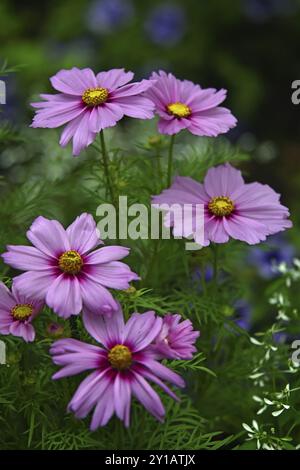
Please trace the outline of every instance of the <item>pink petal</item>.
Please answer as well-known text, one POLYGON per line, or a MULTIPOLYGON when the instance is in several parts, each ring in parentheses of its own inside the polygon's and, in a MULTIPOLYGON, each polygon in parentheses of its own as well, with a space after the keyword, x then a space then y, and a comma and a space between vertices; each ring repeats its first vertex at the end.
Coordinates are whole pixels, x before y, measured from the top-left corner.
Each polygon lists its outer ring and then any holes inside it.
POLYGON ((118 305, 118 309, 109 317, 104 315, 96 315, 88 310, 84 308, 83 313, 83 319, 84 325, 86 329, 93 338, 104 346, 109 349, 116 344, 121 343, 124 326, 123 314, 120 305, 118 305))
POLYGON ((107 263, 111 261, 116 261, 128 256, 130 249, 126 247, 118 246, 107 246, 94 251, 85 257, 85 264, 98 264, 107 263))
POLYGON ((158 123, 158 129, 160 133, 169 135, 173 135, 179 133, 181 130, 189 128, 191 124, 190 120, 184 118, 178 119, 174 117, 172 120, 168 120, 160 119, 158 123))
POLYGON ((70 121, 65 127, 61 135, 59 143, 62 147, 65 147, 73 137, 80 125, 82 120, 82 116, 80 114, 78 117, 70 121))
POLYGON ((190 100, 186 103, 191 107, 193 115, 198 112, 207 110, 216 107, 226 99, 227 90, 223 89, 217 91, 214 89, 200 89, 197 93, 190 97, 190 100))
POLYGON ((24 296, 30 299, 40 300, 44 300, 48 290, 50 286, 57 277, 56 272, 48 270, 46 271, 29 271, 22 274, 14 278, 13 281, 18 291, 22 292, 24 296))
POLYGON ((11 330, 9 330, 12 335, 23 338, 25 342, 30 342, 34 341, 35 337, 35 331, 33 327, 30 323, 27 323, 16 321, 11 324, 10 329, 11 330))
POLYGON ((136 352, 141 350, 148 346, 160 332, 162 325, 162 320, 160 317, 156 317, 155 312, 151 311, 141 314, 135 313, 131 315, 125 326, 123 336, 123 343, 129 342, 132 346, 132 351, 136 352))
POLYGON ((102 391, 107 385, 107 380, 105 380, 106 371, 99 372, 99 369, 86 377, 81 383, 77 389, 68 406, 68 411, 73 411, 78 418, 83 418, 87 416, 87 415, 96 404, 102 391))
POLYGON ((224 217, 212 217, 209 222, 206 222, 205 226, 204 224, 204 229, 206 233, 207 238, 211 241, 217 243, 225 243, 229 241, 229 235, 227 231, 224 226, 225 224, 226 218, 224 217))
POLYGON ((267 235, 269 234, 264 224, 258 221, 239 216, 234 216, 228 220, 224 219, 224 227, 229 236, 233 237, 232 238, 247 242, 250 245, 258 243, 265 240, 267 235))
POLYGON ((10 312, 11 308, 12 309, 16 302, 9 290, 3 282, 0 282, 0 310, 6 312, 10 312))
POLYGON ((97 246, 101 241, 99 237, 99 233, 96 226, 96 223, 91 214, 84 213, 75 219, 75 220, 66 230, 70 245, 74 251, 78 251, 82 255, 86 253, 90 250, 97 246))
POLYGON ((244 185, 244 181, 242 177, 241 172, 233 167, 229 163, 224 165, 220 165, 216 167, 210 168, 207 173, 204 180, 204 188, 207 193, 211 198, 221 196, 225 196, 230 197, 233 193, 244 185))
POLYGON ((46 302, 49 307, 53 309, 55 313, 64 318, 68 318, 72 315, 77 315, 81 312, 82 308, 82 299, 80 287, 79 282, 76 276, 71 276, 64 274, 60 274, 50 286, 47 292, 46 298, 46 302))
POLYGON ((162 364, 157 361, 149 359, 147 359, 144 363, 145 366, 154 374, 158 377, 163 380, 165 380, 181 388, 185 388, 185 383, 183 379, 176 373, 162 364))
POLYGON ((131 383, 131 387, 133 395, 135 396, 148 411, 160 421, 163 421, 165 412, 162 402, 158 395, 146 381, 143 377, 138 374, 134 373, 134 378, 131 383))
POLYGON ((75 67, 70 70, 62 70, 52 77, 50 79, 52 86, 59 91, 64 93, 78 96, 83 94, 87 88, 94 88, 98 86, 95 76, 91 69, 86 68, 81 70, 75 67))
POLYGON ((10 310, 4 309, 0 306, 0 334, 5 335, 9 334, 10 330, 10 327, 13 321, 14 321, 12 316, 10 312, 10 310))
POLYGON ((5 263, 11 266, 16 269, 25 270, 39 271, 43 271, 47 269, 51 269, 51 262, 53 266, 53 258, 51 258, 36 248, 35 247, 18 245, 8 245, 7 248, 8 251, 1 255, 5 263))
POLYGON ((123 86, 114 91, 111 95, 111 99, 116 101, 119 102, 121 98, 128 97, 132 97, 140 94, 146 91, 153 86, 153 82, 150 80, 142 80, 141 82, 131 83, 125 86, 123 86))
POLYGON ((36 114, 30 127, 37 128, 56 128, 61 126, 75 119, 79 116, 83 114, 85 110, 81 103, 77 103, 65 105, 58 105, 54 103, 49 107, 44 107, 44 109, 40 109, 36 114))
POLYGON ((113 394, 113 383, 107 378, 106 388, 104 390, 104 385, 102 381, 103 388, 101 390, 101 395, 99 394, 98 401, 94 411, 90 427, 92 431, 96 430, 100 426, 105 426, 112 416, 114 412, 114 402, 112 398, 113 394))
POLYGON ((190 120, 189 131, 195 135, 204 136, 215 137, 222 133, 226 133, 230 129, 236 126, 237 121, 236 119, 227 108, 218 107, 196 113, 191 115, 189 119, 190 120))
POLYGON ((131 394, 131 389, 130 384, 128 379, 124 377, 119 373, 117 373, 114 383, 114 407, 116 414, 124 423, 127 428, 129 426, 130 416, 131 394))
POLYGON ((91 114, 90 121, 90 126, 92 131, 98 133, 103 129, 115 126, 118 121, 123 118, 124 114, 122 109, 118 103, 113 103, 109 102, 94 108, 91 114))
POLYGON ((146 119, 152 119, 154 116, 154 107, 153 102, 146 98, 142 96, 125 96, 127 97, 116 98, 116 102, 124 114, 125 115, 133 118, 146 119))
POLYGON ((71 249, 68 238, 64 229, 62 225, 58 221, 54 220, 50 220, 40 216, 35 219, 27 233, 27 237, 31 242, 34 246, 47 255, 51 257, 56 259, 60 254, 71 249))
POLYGON ((90 111, 86 111, 81 117, 81 119, 78 123, 77 128, 74 133, 73 138, 73 155, 75 156, 79 155, 82 150, 88 146, 93 142, 95 138, 95 134, 92 130, 89 125, 90 111))
POLYGON ((134 75, 133 72, 125 72, 124 68, 120 69, 111 69, 111 70, 98 73, 96 77, 98 85, 97 86, 106 88, 110 91, 112 91, 119 87, 124 85, 133 79, 134 75))
POLYGON ((83 303, 86 308, 95 314, 101 315, 101 314, 110 316, 119 308, 118 304, 108 290, 97 282, 92 276, 86 275, 80 278, 80 286, 82 297, 83 303))
POLYGON ((89 274, 95 278, 97 282, 106 287, 123 290, 130 288, 129 282, 133 280, 138 280, 139 278, 136 274, 132 272, 130 268, 124 263, 116 261, 113 261, 108 263, 97 265, 93 265, 89 267, 89 274))
POLYGON ((76 375, 84 371, 92 369, 98 369, 102 354, 102 350, 99 348, 74 339, 66 339, 55 342, 50 349, 50 353, 52 356, 53 362, 57 365, 64 366, 61 370, 53 375, 53 379, 57 379, 68 376, 76 375))

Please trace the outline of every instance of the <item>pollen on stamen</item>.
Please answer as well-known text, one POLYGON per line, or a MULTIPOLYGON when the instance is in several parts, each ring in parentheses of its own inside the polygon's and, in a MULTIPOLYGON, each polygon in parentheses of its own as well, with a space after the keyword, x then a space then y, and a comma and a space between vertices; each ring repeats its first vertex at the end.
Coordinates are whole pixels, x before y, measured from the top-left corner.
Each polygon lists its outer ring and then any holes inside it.
POLYGON ((73 250, 72 250, 64 252, 59 258, 58 263, 60 269, 64 272, 70 274, 77 274, 80 272, 83 265, 83 261, 80 255, 77 251, 73 250))
POLYGON ((108 359, 112 367, 119 370, 124 370, 130 367, 130 366, 132 362, 132 354, 130 350, 127 346, 118 344, 111 349, 108 354, 108 359))
POLYGON ((234 204, 232 200, 228 197, 224 196, 220 196, 212 198, 208 205, 208 208, 211 213, 216 216, 227 216, 231 214, 233 212, 234 208, 234 204))
POLYGON ((109 93, 107 89, 105 88, 99 87, 95 87, 97 88, 90 88, 86 89, 82 96, 82 101, 88 106, 95 106, 99 105, 103 103, 107 100, 109 93))
POLYGON ((11 314, 14 319, 15 320, 20 321, 24 321, 28 319, 32 314, 34 309, 32 305, 30 304, 16 304, 11 310, 11 314))
POLYGON ((185 118, 191 115, 191 110, 189 106, 183 103, 179 102, 175 102, 168 105, 167 108, 168 113, 178 118, 185 118))

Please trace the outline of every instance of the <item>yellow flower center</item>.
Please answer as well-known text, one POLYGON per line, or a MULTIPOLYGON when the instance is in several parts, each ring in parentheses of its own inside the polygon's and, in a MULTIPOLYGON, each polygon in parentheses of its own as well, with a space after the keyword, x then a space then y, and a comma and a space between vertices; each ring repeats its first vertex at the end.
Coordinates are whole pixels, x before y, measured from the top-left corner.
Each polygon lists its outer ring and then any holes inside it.
POLYGON ((167 111, 174 116, 178 118, 184 118, 188 117, 191 113, 191 109, 186 104, 179 102, 175 102, 177 103, 172 103, 167 106, 167 111))
POLYGON ((28 319, 32 314, 34 309, 32 305, 30 304, 17 304, 12 308, 11 313, 14 319, 20 321, 24 321, 28 319))
POLYGON ((61 270, 66 273, 73 274, 77 274, 80 272, 83 265, 83 261, 80 255, 77 251, 73 250, 71 250, 63 253, 59 258, 59 259, 58 263, 61 270))
POLYGON ((132 362, 132 356, 131 352, 127 346, 121 345, 118 344, 111 349, 108 354, 108 359, 113 368, 120 370, 124 370, 130 367, 130 366, 132 362))
POLYGON ((208 205, 208 207, 211 213, 217 216, 227 216, 231 214, 234 209, 234 204, 232 200, 228 197, 224 196, 219 196, 221 197, 216 197, 212 198, 208 205))
POLYGON ((95 88, 87 88, 82 96, 82 101, 88 106, 95 106, 99 105, 103 103, 107 100, 109 93, 107 89, 101 87, 99 87, 95 88))

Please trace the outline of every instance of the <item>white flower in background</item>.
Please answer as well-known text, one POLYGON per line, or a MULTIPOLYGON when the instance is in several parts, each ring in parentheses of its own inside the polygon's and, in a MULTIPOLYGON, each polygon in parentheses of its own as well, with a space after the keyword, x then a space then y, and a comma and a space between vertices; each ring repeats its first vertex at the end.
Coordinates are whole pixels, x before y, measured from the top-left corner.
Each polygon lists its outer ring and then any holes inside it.
POLYGON ((247 436, 246 441, 255 440, 257 449, 268 450, 280 450, 286 447, 288 442, 292 440, 289 436, 283 437, 278 437, 275 435, 275 431, 274 427, 271 427, 269 433, 264 430, 261 425, 260 427, 255 419, 253 420, 251 426, 246 423, 242 423, 243 428, 247 431, 247 436))

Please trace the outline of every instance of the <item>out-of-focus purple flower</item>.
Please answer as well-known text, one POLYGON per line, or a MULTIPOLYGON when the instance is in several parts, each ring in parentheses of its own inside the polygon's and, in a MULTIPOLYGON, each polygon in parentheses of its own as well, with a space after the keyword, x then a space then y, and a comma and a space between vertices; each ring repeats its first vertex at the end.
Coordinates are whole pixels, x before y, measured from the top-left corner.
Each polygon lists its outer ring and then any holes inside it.
POLYGON ((153 346, 153 350, 157 357, 161 359, 167 358, 172 359, 192 359, 194 351, 195 353, 197 348, 193 345, 201 332, 193 330, 193 326, 190 320, 181 321, 182 317, 178 314, 173 315, 168 313, 163 319, 162 327, 160 332, 156 338, 153 346))
POLYGON ((61 324, 54 322, 52 322, 47 325, 47 333, 50 337, 57 338, 63 336, 64 332, 64 328, 61 324))
POLYGON ((271 279, 279 275, 275 267, 282 262, 286 262, 287 266, 291 266, 295 255, 295 249, 286 239, 282 234, 281 234, 270 237, 263 245, 264 249, 257 247, 251 248, 248 258, 250 263, 257 268, 261 277, 265 279, 271 279))
POLYGON ((181 41, 186 29, 186 17, 184 9, 178 5, 173 5, 169 3, 165 3, 155 8, 151 13, 145 24, 145 29, 150 39, 156 44, 168 46, 172 46, 181 41))
POLYGON ((243 0, 243 9, 247 17, 253 21, 258 23, 266 21, 276 16, 288 15, 294 12, 297 7, 296 1, 292 0, 243 0))
POLYGON ((244 330, 249 330, 251 325, 252 310, 251 305, 247 301, 243 299, 240 299, 235 302, 234 306, 236 315, 235 319, 235 323, 241 328, 246 329, 244 330))
POLYGON ((97 0, 92 2, 87 14, 87 25, 90 30, 96 33, 109 33, 127 24, 133 16, 134 12, 134 8, 132 2, 129 0, 97 0))
POLYGON ((87 371, 92 371, 80 384, 68 407, 79 418, 85 418, 94 407, 90 430, 94 430, 101 426, 105 426, 114 413, 124 422, 125 426, 129 427, 131 400, 135 396, 147 410, 160 421, 164 420, 165 410, 158 394, 150 385, 148 381, 152 382, 173 398, 177 399, 176 395, 165 383, 165 381, 183 388, 185 384, 182 378, 157 360, 151 350, 151 344, 162 329, 162 319, 156 316, 154 311, 150 311, 142 314, 134 313, 125 325, 121 309, 110 318, 98 317, 85 310, 83 318, 86 329, 101 346, 97 346, 72 339, 63 339, 55 342, 50 350, 54 363, 63 367, 52 378, 57 379, 78 374, 87 371))

